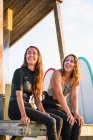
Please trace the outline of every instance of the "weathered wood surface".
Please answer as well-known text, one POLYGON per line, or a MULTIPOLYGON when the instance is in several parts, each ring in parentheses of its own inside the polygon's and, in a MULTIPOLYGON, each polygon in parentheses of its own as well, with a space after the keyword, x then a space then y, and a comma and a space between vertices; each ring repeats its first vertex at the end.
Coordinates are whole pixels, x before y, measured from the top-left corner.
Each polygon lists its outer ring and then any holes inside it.
MULTIPOLYGON (((12 9, 14 14, 13 19, 13 31, 11 33, 10 42, 11 46, 16 41, 24 34, 40 21, 52 10, 53 10, 53 5, 54 1, 55 1, 57 0, 8 0, 4 0, 4 26, 6 26, 6 14, 7 8, 11 8, 12 9)), ((58 0, 57 1, 62 2, 62 0, 58 0)))
POLYGON ((3 94, 3 2, 4 1, 0 0, 0 94, 3 94))
MULTIPOLYGON (((28 136, 26 137, 35 136, 46 136, 47 134, 47 130, 45 125, 43 124, 42 124, 32 121, 31 122, 28 126, 21 124, 20 121, 4 120, 5 121, 0 121, 0 135, 9 135, 14 136, 12 135, 17 136, 28 136)), ((93 136, 93 124, 85 124, 82 126, 81 135, 82 136, 93 136)))
POLYGON ((8 114, 8 110, 9 102, 11 91, 11 85, 10 84, 6 84, 5 87, 5 94, 4 99, 5 97, 4 106, 4 120, 9 120, 8 114))
POLYGON ((20 121, 5 120, 4 121, 0 121, 0 135, 4 135, 17 136, 25 136, 29 137, 34 136, 43 136, 47 135, 47 133, 46 126, 42 124, 37 123, 33 121, 31 121, 31 123, 27 126, 20 123, 20 121))
POLYGON ((55 22, 57 35, 58 43, 59 52, 61 64, 62 65, 63 60, 66 54, 64 43, 64 38, 62 24, 62 20, 61 13, 60 2, 56 1, 55 0, 53 7, 54 5, 54 12, 55 22))
POLYGON ((93 136, 93 124, 84 124, 82 127, 81 132, 81 136, 93 136))

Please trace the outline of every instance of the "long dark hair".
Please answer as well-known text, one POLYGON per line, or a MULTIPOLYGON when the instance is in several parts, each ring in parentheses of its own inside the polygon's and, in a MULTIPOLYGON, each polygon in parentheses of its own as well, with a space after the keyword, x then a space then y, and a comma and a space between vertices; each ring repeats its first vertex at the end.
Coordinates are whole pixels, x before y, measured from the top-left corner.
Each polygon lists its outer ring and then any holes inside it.
POLYGON ((75 66, 74 64, 74 69, 71 74, 70 77, 73 81, 73 85, 79 85, 80 81, 80 75, 79 64, 78 59, 74 54, 70 54, 66 56, 63 61, 62 72, 63 77, 65 74, 64 64, 66 59, 68 58, 66 57, 73 56, 74 58, 74 62, 75 66))
POLYGON ((40 52, 38 48, 34 46, 31 46, 27 48, 25 53, 24 56, 24 61, 21 67, 27 67, 28 65, 26 58, 27 52, 30 48, 35 48, 36 49, 38 54, 38 58, 37 62, 35 66, 34 77, 33 93, 33 94, 36 100, 37 99, 39 98, 41 93, 42 93, 42 89, 43 77, 43 72, 42 59, 40 52))

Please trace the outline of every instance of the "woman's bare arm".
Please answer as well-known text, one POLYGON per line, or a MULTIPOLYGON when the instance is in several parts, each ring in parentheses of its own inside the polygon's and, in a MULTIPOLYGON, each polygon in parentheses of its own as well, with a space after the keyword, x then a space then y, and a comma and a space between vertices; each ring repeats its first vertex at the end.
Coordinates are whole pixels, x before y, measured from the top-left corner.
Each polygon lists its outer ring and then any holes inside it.
POLYGON ((21 115, 21 121, 22 123, 27 125, 28 124, 30 123, 30 119, 27 117, 25 109, 23 100, 23 96, 21 95, 23 95, 22 91, 18 90, 16 92, 17 101, 18 105, 21 115))

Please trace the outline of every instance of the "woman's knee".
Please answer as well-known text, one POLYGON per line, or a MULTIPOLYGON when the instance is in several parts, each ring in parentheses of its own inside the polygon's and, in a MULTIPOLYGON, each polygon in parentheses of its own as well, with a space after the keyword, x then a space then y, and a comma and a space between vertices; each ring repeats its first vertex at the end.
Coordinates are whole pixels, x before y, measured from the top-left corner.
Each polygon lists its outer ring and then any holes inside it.
POLYGON ((48 121, 47 126, 50 130, 55 132, 56 130, 56 119, 52 117, 49 117, 49 123, 48 121))
POLYGON ((56 125, 56 119, 52 117, 50 117, 50 125, 56 125))
POLYGON ((63 121, 62 133, 66 134, 66 135, 70 136, 72 131, 73 126, 68 122, 67 121, 63 121))
POLYGON ((78 120, 77 123, 74 124, 73 128, 78 131, 82 130, 81 129, 81 125, 80 127, 78 120))

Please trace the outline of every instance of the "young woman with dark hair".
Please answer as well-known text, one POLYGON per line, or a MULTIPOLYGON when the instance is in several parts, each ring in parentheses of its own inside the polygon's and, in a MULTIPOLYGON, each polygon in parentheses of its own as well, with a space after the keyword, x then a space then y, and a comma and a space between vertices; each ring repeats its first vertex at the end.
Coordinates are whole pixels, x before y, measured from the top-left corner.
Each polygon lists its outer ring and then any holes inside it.
POLYGON ((24 57, 24 61, 22 66, 16 70, 15 70, 12 82, 11 93, 10 101, 9 106, 8 115, 9 113, 9 118, 13 120, 18 120, 20 119, 23 124, 29 124, 31 120, 45 124, 47 126, 47 130, 48 140, 59 140, 60 135, 62 126, 62 119, 59 117, 53 114, 50 114, 46 113, 42 105, 40 98, 42 93, 43 83, 43 75, 42 60, 41 55, 37 47, 33 46, 30 46, 26 51, 24 57), (37 109, 34 109, 31 105, 29 101, 31 95, 33 95, 37 109))

